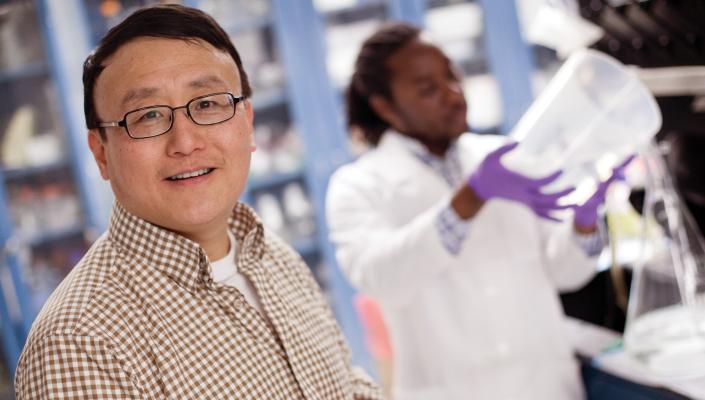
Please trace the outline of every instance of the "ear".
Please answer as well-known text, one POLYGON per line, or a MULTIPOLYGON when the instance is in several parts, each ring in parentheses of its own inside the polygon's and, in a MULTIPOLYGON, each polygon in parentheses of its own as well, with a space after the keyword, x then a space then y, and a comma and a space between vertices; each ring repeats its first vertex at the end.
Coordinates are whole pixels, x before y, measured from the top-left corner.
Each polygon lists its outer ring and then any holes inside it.
POLYGON ((398 131, 403 132, 405 131, 403 120, 400 117, 393 103, 383 96, 375 94, 370 96, 369 101, 369 105, 378 116, 392 127, 398 131))
POLYGON ((247 128, 249 132, 250 136, 250 140, 251 150, 253 153, 256 149, 256 144, 254 138, 254 130, 253 126, 254 116, 254 111, 251 103, 248 99, 244 101, 245 115, 247 124, 247 128))
POLYGON ((109 177, 107 165, 106 145, 100 135, 97 129, 92 129, 88 131, 88 141, 89 147, 93 155, 101 174, 101 177, 105 180, 109 180, 109 177))

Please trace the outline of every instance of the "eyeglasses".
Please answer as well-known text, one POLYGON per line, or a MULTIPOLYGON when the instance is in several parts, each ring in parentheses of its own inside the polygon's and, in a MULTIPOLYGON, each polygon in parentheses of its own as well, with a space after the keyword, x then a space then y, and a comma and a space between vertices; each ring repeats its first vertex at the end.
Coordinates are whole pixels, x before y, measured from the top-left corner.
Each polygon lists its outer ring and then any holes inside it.
POLYGON ((144 139, 162 135, 166 133, 173 127, 174 113, 177 109, 186 108, 189 119, 198 125, 212 125, 224 122, 232 118, 235 114, 237 104, 244 100, 243 96, 236 97, 230 93, 224 92, 204 95, 192 99, 183 106, 173 107, 166 105, 159 105, 144 107, 127 112, 121 121, 99 123, 97 127, 124 127, 130 138, 137 139, 144 139))

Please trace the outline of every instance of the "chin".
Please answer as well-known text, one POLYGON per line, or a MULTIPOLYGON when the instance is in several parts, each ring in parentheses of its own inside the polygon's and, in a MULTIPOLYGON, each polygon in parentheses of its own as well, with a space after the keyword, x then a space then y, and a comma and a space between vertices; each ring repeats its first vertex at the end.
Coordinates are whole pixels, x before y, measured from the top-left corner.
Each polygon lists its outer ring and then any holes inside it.
POLYGON ((181 224, 186 226, 191 225, 209 225, 221 219, 227 220, 231 213, 234 206, 226 202, 221 201, 217 202, 203 201, 198 203, 184 204, 176 208, 171 217, 181 222, 181 224))
POLYGON ((460 129, 456 129, 449 133, 447 136, 449 139, 454 140, 460 137, 463 133, 467 132, 467 126, 466 128, 460 129))

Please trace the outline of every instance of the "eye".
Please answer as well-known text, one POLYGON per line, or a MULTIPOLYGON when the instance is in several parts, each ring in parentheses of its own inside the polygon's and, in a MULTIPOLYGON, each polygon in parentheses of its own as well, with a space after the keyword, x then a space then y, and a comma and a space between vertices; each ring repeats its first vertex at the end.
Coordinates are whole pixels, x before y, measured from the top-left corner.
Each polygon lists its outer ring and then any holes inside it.
POLYGON ((154 110, 151 110, 147 112, 142 116, 142 119, 152 119, 160 117, 161 112, 160 114, 158 111, 154 110))
POLYGON ((207 110, 216 106, 217 105, 215 101, 207 99, 203 99, 198 101, 195 105, 195 109, 198 110, 207 110))
POLYGON ((419 87, 419 94, 423 96, 428 96, 433 95, 436 91, 438 87, 436 84, 426 84, 419 87))
POLYGON ((143 111, 137 115, 135 117, 136 122, 151 122, 165 118, 164 117, 164 112, 160 109, 149 109, 143 111))

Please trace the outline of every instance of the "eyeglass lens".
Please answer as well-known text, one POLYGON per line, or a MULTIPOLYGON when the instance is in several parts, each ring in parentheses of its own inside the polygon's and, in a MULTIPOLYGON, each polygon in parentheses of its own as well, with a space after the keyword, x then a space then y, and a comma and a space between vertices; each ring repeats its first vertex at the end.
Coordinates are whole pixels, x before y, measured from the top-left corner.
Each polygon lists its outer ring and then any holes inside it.
MULTIPOLYGON (((172 126, 173 114, 172 108, 165 106, 156 106, 133 111, 127 114, 125 118, 127 130, 131 137, 138 138, 143 138, 161 135, 169 130, 172 126)), ((235 102, 233 96, 227 93, 223 93, 204 97, 197 98, 192 100, 186 105, 190 119, 195 123, 199 125, 210 125, 219 123, 229 119, 234 115, 235 109, 235 102)))

